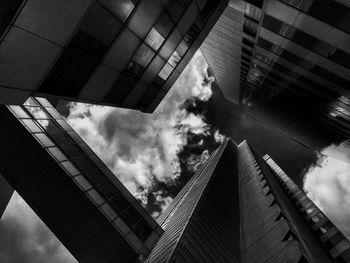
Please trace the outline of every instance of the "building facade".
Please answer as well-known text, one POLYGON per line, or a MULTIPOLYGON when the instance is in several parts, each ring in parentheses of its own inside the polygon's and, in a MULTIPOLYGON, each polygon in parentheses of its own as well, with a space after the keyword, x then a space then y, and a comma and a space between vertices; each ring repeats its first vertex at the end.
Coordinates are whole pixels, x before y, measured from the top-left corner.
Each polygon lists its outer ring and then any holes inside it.
POLYGON ((0 162, 0 172, 6 180, 21 196, 79 262, 133 262, 144 259, 163 232, 161 228, 117 178, 67 123, 46 99, 30 97, 23 106, 1 106, 0 111, 1 120, 6 124, 0 130, 1 143, 0 162))
POLYGON ((14 0, 1 3, 0 38, 0 104, 22 105, 29 96, 37 96, 55 99, 61 99, 137 109, 152 113, 184 69, 227 4, 227 0, 117 0, 55 0, 51 1, 39 0, 14 0))
POLYGON ((321 0, 317 1, 307 0, 303 1, 281 0, 259 0, 253 1, 231 0, 223 13, 202 45, 201 49, 218 83, 227 99, 236 104, 240 104, 245 111, 290 134, 298 129, 298 140, 307 141, 304 134, 314 134, 326 130, 333 142, 339 144, 350 136, 350 95, 349 91, 350 77, 350 50, 349 46, 350 36, 349 24, 350 20, 350 6, 348 1, 321 0))
POLYGON ((182 190, 163 214, 157 220, 165 231, 154 247, 146 262, 236 262, 259 263, 268 262, 275 263, 294 262, 298 263, 313 262, 349 262, 350 243, 344 236, 327 218, 285 174, 278 176, 281 172, 274 162, 265 155, 263 160, 245 141, 238 145, 231 140, 227 140, 219 149, 210 156, 208 160, 182 190))

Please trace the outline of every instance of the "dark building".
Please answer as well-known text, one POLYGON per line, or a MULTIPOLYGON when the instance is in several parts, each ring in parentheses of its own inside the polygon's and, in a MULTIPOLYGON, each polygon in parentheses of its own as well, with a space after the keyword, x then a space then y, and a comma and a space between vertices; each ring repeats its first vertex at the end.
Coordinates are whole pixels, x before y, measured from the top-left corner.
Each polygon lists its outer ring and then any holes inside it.
POLYGON ((227 140, 221 147, 210 156, 208 160, 182 190, 168 208, 157 220, 165 232, 154 247, 146 262, 238 262, 261 263, 266 262, 277 263, 294 262, 298 263, 313 262, 349 262, 350 244, 348 240, 285 174, 281 175, 281 171, 269 157, 264 156, 264 160, 244 141, 237 146, 232 140, 227 140), (270 165, 273 171, 264 161, 270 165))
MULTIPOLYGON (((163 232, 161 228, 117 178, 75 132, 56 111, 46 99, 30 97, 23 106, 0 106, 0 112, 1 120, 5 123, 0 130, 0 172, 6 180, 23 198, 79 262, 131 262, 146 257, 151 249, 163 232)), ((5 197, 2 201, 9 200, 11 190, 5 197)), ((1 195, 6 194, 1 190, 1 195)))
POLYGON ((350 48, 349 41, 350 6, 348 1, 318 0, 319 1, 266 0, 246 1, 232 0, 202 45, 201 49, 216 79, 226 98, 248 113, 304 143, 310 147, 307 136, 323 136, 329 138, 335 143, 339 144, 350 136, 350 48))
POLYGON ((324 246, 325 251, 327 251, 336 262, 350 262, 350 242, 344 235, 307 196, 284 172, 271 158, 268 154, 263 156, 264 161, 268 164, 275 178, 279 185, 287 194, 290 200, 304 219, 304 220, 312 230, 312 231, 317 238, 324 246))
POLYGON ((0 73, 0 104, 22 105, 29 96, 34 96, 75 101, 137 109, 152 113, 184 69, 226 6, 227 0, 94 0, 27 0, 13 0, 0 3, 0 73))

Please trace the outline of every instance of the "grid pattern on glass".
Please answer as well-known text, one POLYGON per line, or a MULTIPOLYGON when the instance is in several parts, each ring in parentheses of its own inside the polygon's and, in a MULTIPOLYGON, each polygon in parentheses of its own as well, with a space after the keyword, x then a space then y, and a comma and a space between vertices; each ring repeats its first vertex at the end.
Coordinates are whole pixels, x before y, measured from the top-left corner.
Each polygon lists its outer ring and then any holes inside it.
MULTIPOLYGON (((49 153, 63 168, 70 176, 79 187, 96 205, 109 221, 119 218, 118 222, 126 222, 129 236, 137 236, 140 242, 145 242, 152 232, 152 228, 140 214, 136 210, 132 203, 130 203, 112 183, 99 184, 94 187, 90 180, 101 182, 107 182, 111 180, 100 168, 107 168, 104 164, 70 127, 64 120, 60 118, 55 119, 55 116, 48 114, 47 110, 49 107, 42 98, 39 103, 34 98, 30 98, 23 107, 17 106, 7 106, 10 110, 33 135, 49 153), (41 114, 28 114, 34 107, 40 109, 35 111, 41 114), (42 133, 44 129, 47 133, 42 133), (73 140, 68 139, 73 136, 73 140), (74 159, 68 159, 67 157, 74 159)), ((126 227, 121 230, 117 228, 120 224, 113 224, 124 236, 126 227)), ((129 241, 134 247, 136 242, 129 241)))
POLYGON ((336 227, 317 207, 311 200, 307 198, 306 194, 302 191, 299 188, 287 175, 272 159, 269 155, 265 154, 263 158, 270 168, 280 184, 287 189, 289 189, 290 196, 294 203, 299 209, 300 212, 310 224, 312 229, 316 233, 320 240, 328 251, 331 256, 335 259, 344 260, 348 260, 350 253, 350 242, 336 227), (337 238, 331 238, 335 235, 337 235, 337 238))

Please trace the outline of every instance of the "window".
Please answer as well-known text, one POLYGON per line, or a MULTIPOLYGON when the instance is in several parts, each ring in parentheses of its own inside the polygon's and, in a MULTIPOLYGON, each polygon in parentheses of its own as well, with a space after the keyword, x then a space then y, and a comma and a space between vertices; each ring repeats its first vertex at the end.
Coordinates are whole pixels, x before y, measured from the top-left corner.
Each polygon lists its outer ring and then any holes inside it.
POLYGON ((61 131, 55 123, 51 120, 37 120, 37 121, 43 129, 49 133, 61 132, 61 131))
POLYGON ((74 143, 63 133, 61 132, 52 132, 54 133, 49 133, 50 137, 54 140, 57 145, 62 145, 74 143))
POLYGON ((50 112, 48 113, 55 119, 59 119, 63 117, 53 108, 46 108, 46 111, 50 112))
POLYGON ((64 130, 69 131, 67 130, 72 130, 72 128, 68 125, 66 121, 62 120, 57 120, 57 122, 64 130))
POLYGON ((166 80, 170 75, 174 69, 172 66, 167 63, 166 63, 162 69, 159 73, 159 75, 158 76, 163 79, 166 80))
POLYGON ((74 160, 75 165, 82 171, 84 172, 87 171, 92 170, 95 168, 90 164, 89 160, 84 157, 83 158, 79 158, 74 160))
POLYGON ((106 203, 104 204, 100 207, 103 212, 107 217, 108 218, 112 221, 113 220, 117 217, 117 215, 113 209, 106 203))
POLYGON ((39 127, 33 120, 29 119, 23 119, 22 121, 27 128, 33 133, 42 132, 42 131, 39 127))
POLYGON ((146 45, 147 44, 156 51, 158 50, 164 41, 166 39, 153 27, 148 34, 145 40, 146 45))
POLYGON ((252 19, 258 22, 259 22, 261 15, 261 9, 260 9, 253 5, 248 3, 246 3, 245 14, 252 19))
POLYGON ((37 133, 33 135, 37 138, 37 140, 41 142, 41 144, 45 147, 49 147, 54 146, 54 143, 43 133, 37 133))
POLYGON ((115 196, 116 195, 120 194, 112 183, 108 182, 105 183, 100 185, 96 187, 98 190, 104 197, 107 200, 115 196))
POLYGON ((39 101, 40 104, 44 107, 52 107, 52 106, 48 100, 44 98, 36 97, 34 98, 38 101, 39 101))
POLYGON ((90 156, 90 158, 95 164, 98 168, 102 168, 101 167, 105 166, 103 162, 94 154, 90 156))
POLYGON ((181 59, 181 58, 177 51, 174 51, 170 58, 169 57, 168 63, 175 68, 181 59))
POLYGON ((82 156, 83 154, 76 145, 67 145, 65 146, 61 146, 61 148, 66 155, 70 158, 76 158, 82 156))
POLYGON ((135 231, 135 232, 139 238, 143 241, 145 241, 149 236, 152 232, 152 230, 146 221, 142 219, 137 225, 135 231))
POLYGON ((11 105, 10 107, 9 105, 10 108, 18 118, 29 118, 29 115, 24 111, 22 107, 18 106, 11 105))
POLYGON ((176 50, 177 54, 178 53, 180 57, 183 57, 189 48, 189 46, 185 40, 182 40, 178 46, 176 50))
POLYGON ((68 133, 73 140, 77 143, 82 143, 83 141, 81 138, 75 131, 71 130, 69 131, 68 132, 68 133))
MULTIPOLYGON (((112 199, 107 202, 113 207, 113 208, 116 212, 120 214, 121 213, 130 206, 130 204, 126 198, 122 195, 117 195, 112 199)), ((125 218, 124 218, 125 220, 127 219, 125 218)))
POLYGON ((47 149, 51 155, 53 155, 56 160, 60 162, 65 160, 67 159, 66 157, 59 148, 55 147, 51 147, 47 149))
POLYGON ((74 181, 85 191, 91 189, 92 187, 92 185, 81 175, 77 175, 79 176, 74 177, 74 181))
POLYGON ((25 106, 25 107, 35 119, 49 119, 48 115, 39 107, 25 106))
POLYGON ((98 205, 100 205, 105 202, 105 201, 101 195, 94 189, 91 190, 87 192, 87 193, 90 198, 98 205))
POLYGON ((95 154, 92 150, 86 143, 83 142, 79 144, 79 145, 84 152, 88 155, 93 155, 95 154))
POLYGON ((192 45, 194 41, 198 36, 199 34, 201 29, 200 28, 196 23, 194 23, 189 30, 185 35, 184 37, 184 41, 190 46, 192 45))
POLYGON ((117 228, 121 232, 124 234, 128 233, 130 230, 130 229, 120 217, 116 219, 113 223, 117 228))
POLYGON ((137 51, 133 58, 134 61, 143 67, 147 67, 151 60, 155 54, 147 45, 144 44, 143 43, 137 51))
POLYGON ((70 161, 65 161, 61 163, 62 165, 71 176, 74 176, 79 174, 79 172, 75 167, 70 161))

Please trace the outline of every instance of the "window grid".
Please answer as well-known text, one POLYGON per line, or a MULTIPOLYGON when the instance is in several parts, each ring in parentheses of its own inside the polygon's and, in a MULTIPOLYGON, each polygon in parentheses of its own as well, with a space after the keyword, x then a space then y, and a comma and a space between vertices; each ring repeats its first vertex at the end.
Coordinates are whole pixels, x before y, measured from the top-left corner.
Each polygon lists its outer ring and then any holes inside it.
MULTIPOLYGON (((10 110, 19 120, 25 127, 60 165, 67 173, 74 182, 99 209, 120 233, 121 232, 118 228, 118 224, 113 223, 117 218, 122 217, 118 219, 123 221, 127 218, 123 217, 123 213, 119 214, 110 206, 109 201, 117 196, 121 196, 121 194, 104 172, 101 169, 101 173, 105 178, 101 182, 93 187, 88 178, 83 170, 77 168, 73 161, 85 158, 85 161, 91 160, 91 163, 97 167, 95 168, 105 167, 104 163, 90 150, 90 155, 79 149, 79 146, 74 149, 82 155, 74 158, 67 158, 66 153, 64 150, 67 146, 73 147, 79 145, 84 144, 86 152, 88 148, 84 142, 79 143, 73 142, 69 144, 56 144, 54 138, 50 136, 50 133, 45 132, 43 127, 37 122, 42 120, 52 121, 53 125, 56 122, 61 121, 62 125, 56 125, 59 132, 69 138, 66 133, 75 133, 70 126, 62 124, 66 121, 57 119, 56 120, 45 111, 47 107, 45 108, 32 98, 31 98, 26 102, 24 107, 16 106, 7 106, 10 110), (106 200, 98 191, 99 186, 107 182, 110 182, 115 192, 114 196, 106 200), (27 107, 36 107, 45 113, 40 115, 36 114, 30 115, 31 110, 27 107), (29 120, 32 126, 35 125, 34 127, 28 127, 29 120), (95 195, 91 196, 92 190, 95 195), (118 216, 112 217, 113 213, 118 216), (89 155, 94 157, 90 159, 89 155), (96 200, 98 195, 99 201, 96 200)), ((136 231, 138 226, 144 224, 148 229, 145 234, 141 233, 142 236, 137 238, 143 242, 149 237, 152 232, 152 228, 146 223, 145 219, 141 217, 134 206, 125 197, 123 202, 126 202, 127 206, 123 211, 127 209, 140 216, 137 223, 134 227, 128 227, 128 233, 135 233, 140 234, 136 231)), ((135 243, 130 240, 129 241, 135 248, 135 243)), ((38 101, 44 104, 43 99, 38 101)), ((97 171, 100 169, 94 169, 97 171)), ((129 234, 128 236, 133 236, 129 234)))
POLYGON ((301 213, 310 225, 313 230, 315 234, 325 246, 325 247, 334 259, 344 260, 344 259, 348 260, 350 252, 350 242, 318 208, 311 200, 307 198, 305 193, 298 188, 297 186, 271 158, 266 154, 263 158, 272 170, 277 179, 281 185, 284 185, 292 191, 293 201, 296 206, 300 205, 300 211, 301 213), (338 239, 333 243, 327 242, 336 234, 338 235, 338 239))

